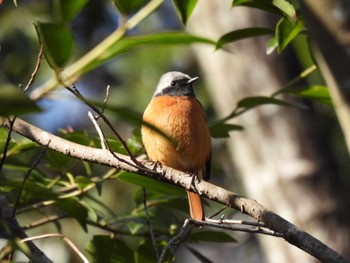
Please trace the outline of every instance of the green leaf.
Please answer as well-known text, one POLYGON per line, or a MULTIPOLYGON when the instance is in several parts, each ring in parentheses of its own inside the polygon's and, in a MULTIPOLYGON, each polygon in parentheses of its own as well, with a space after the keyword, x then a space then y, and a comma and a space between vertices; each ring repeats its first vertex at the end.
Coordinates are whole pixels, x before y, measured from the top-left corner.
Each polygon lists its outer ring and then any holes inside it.
POLYGON ((244 29, 236 30, 223 35, 217 42, 216 45, 216 50, 221 48, 224 45, 228 43, 247 38, 253 37, 270 34, 274 34, 274 30, 273 29, 265 28, 248 28, 244 29))
POLYGON ((126 15, 135 11, 148 2, 148 0, 114 0, 114 3, 118 9, 120 13, 126 15))
POLYGON ((311 99, 328 105, 332 105, 332 100, 329 91, 328 87, 320 85, 312 85, 310 86, 297 89, 288 89, 290 90, 283 92, 292 95, 297 96, 299 97, 311 99))
POLYGON ((229 137, 229 132, 234 131, 242 131, 244 128, 242 126, 233 124, 229 124, 221 122, 217 122, 210 125, 209 126, 210 133, 213 138, 225 138, 229 137))
POLYGON ((74 42, 73 37, 71 31, 62 25, 60 25, 53 23, 39 23, 38 27, 39 31, 39 37, 41 41, 44 45, 44 54, 50 66, 54 69, 61 68, 69 59, 71 55, 73 50, 74 42))
MULTIPOLYGON (((55 3, 55 8, 54 10, 60 21, 64 22, 68 22, 72 20, 81 10, 86 4, 87 4, 88 0, 73 0, 75 1, 69 0, 56 0, 55 3)), ((135 1, 130 1, 133 2, 135 1)))
POLYGON ((270 97, 261 96, 257 96, 255 97, 250 97, 240 100, 237 104, 238 108, 249 109, 263 105, 276 105, 292 107, 296 107, 300 108, 305 109, 306 107, 302 105, 281 100, 270 97))
POLYGON ((27 114, 33 112, 38 112, 42 110, 35 104, 35 102, 30 99, 21 91, 17 88, 13 86, 8 85, 0 86, 0 116, 5 116, 16 115, 27 114))
POLYGON ((186 26, 187 23, 189 18, 193 11, 196 5, 198 0, 172 0, 173 4, 176 11, 183 24, 186 26))
POLYGON ((295 22, 297 23, 292 23, 289 19, 283 18, 278 22, 276 29, 276 38, 278 46, 278 52, 281 53, 293 39, 301 33, 304 29, 304 24, 302 20, 303 19, 299 19, 295 22))
POLYGON ((115 177, 118 179, 122 181, 126 182, 143 187, 144 187, 148 190, 157 192, 167 194, 178 196, 183 196, 183 191, 182 189, 172 185, 163 183, 147 177, 124 171, 122 171, 115 177))
POLYGON ((190 239, 190 240, 195 241, 213 242, 218 243, 222 243, 237 242, 232 236, 224 232, 220 231, 199 231, 191 234, 190 239))
POLYGON ((134 262, 134 255, 133 251, 129 248, 123 240, 113 238, 109 236, 101 235, 95 235, 92 240, 88 244, 86 248, 87 252, 91 255, 92 259, 91 263, 92 262, 100 263, 103 262, 134 262))

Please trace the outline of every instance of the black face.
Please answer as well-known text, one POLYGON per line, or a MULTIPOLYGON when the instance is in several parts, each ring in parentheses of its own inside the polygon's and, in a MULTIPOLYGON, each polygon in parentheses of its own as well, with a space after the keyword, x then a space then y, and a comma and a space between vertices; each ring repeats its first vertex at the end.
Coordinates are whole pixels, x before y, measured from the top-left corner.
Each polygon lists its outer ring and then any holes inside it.
POLYGON ((154 96, 186 96, 195 97, 195 94, 193 88, 191 79, 182 77, 180 78, 175 78, 164 88, 158 93, 154 96))

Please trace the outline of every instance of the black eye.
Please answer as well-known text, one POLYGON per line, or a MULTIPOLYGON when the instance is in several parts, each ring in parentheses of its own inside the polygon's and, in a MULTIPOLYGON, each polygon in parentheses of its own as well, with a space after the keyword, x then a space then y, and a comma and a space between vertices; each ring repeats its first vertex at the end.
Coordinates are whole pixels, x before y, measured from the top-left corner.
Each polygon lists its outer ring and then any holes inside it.
POLYGON ((171 84, 172 87, 176 86, 176 82, 174 81, 172 81, 171 84))

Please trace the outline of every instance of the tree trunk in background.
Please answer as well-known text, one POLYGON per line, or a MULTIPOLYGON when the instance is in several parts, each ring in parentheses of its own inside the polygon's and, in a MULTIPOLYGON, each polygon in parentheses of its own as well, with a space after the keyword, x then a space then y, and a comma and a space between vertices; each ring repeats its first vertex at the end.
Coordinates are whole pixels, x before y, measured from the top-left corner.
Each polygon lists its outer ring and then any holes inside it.
MULTIPOLYGON (((350 249, 350 220, 344 202, 338 202, 342 196, 329 162, 323 146, 318 144, 322 139, 321 127, 317 118, 307 111, 273 106, 263 106, 237 117, 233 123, 245 126, 244 132, 233 132, 227 142, 234 163, 245 188, 247 196, 256 200, 301 228, 307 231, 337 251, 348 257, 350 249)), ((229 46, 230 52, 220 50, 215 52, 212 47, 200 45, 194 47, 202 72, 201 76, 208 86, 212 101, 220 117, 228 115, 234 108, 238 100, 248 96, 269 95, 283 86, 286 82, 282 61, 275 55, 265 56, 266 38, 255 38, 250 40, 239 41, 229 46)), ((230 9, 232 1, 216 0, 218 1, 199 1, 197 6, 188 24, 188 30, 192 33, 216 39, 226 33, 237 29, 249 27, 262 27, 267 24, 263 13, 245 8, 230 9)), ((259 236, 267 262, 317 262, 315 259, 281 239, 271 237, 259 236)))

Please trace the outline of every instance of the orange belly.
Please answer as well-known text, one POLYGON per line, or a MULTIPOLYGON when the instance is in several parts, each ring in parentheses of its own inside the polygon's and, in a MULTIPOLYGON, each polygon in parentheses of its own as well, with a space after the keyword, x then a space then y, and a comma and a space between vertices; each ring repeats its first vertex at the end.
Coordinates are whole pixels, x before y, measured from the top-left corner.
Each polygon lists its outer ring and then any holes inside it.
POLYGON ((209 158, 211 150, 211 137, 207 126, 204 112, 202 107, 195 97, 191 97, 160 96, 154 98, 145 110, 143 118, 146 122, 162 131, 167 137, 154 130, 142 125, 142 139, 147 153, 151 161, 158 161, 166 165, 179 170, 194 173, 201 178, 205 177, 206 171, 206 163, 209 158))

